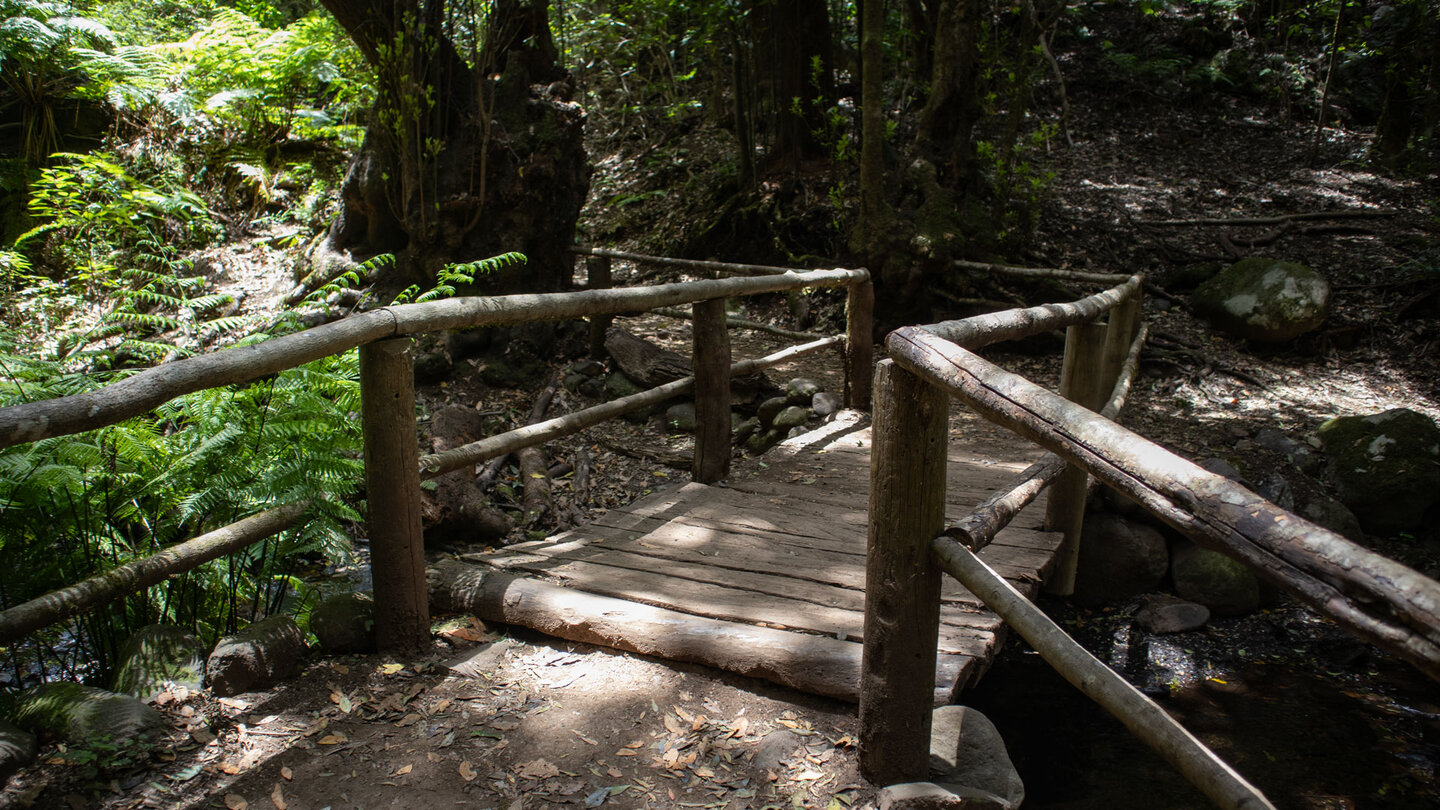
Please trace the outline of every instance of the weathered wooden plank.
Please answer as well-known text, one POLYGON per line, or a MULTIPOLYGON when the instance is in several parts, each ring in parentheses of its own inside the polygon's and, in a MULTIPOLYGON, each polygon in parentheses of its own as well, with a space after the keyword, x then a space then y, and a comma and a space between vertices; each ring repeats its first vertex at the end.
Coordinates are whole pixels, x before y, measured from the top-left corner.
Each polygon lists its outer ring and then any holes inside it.
MULTIPOLYGON (((578 590, 725 620, 804 630, 854 641, 862 640, 863 614, 857 611, 694 579, 666 575, 649 568, 628 568, 579 560, 532 555, 508 560, 487 559, 495 567, 529 572, 566 581, 578 590)), ((995 624, 987 614, 956 610, 948 615, 956 622, 943 625, 938 650, 981 656, 993 645, 995 624), (964 617, 973 617, 974 626, 964 617)))

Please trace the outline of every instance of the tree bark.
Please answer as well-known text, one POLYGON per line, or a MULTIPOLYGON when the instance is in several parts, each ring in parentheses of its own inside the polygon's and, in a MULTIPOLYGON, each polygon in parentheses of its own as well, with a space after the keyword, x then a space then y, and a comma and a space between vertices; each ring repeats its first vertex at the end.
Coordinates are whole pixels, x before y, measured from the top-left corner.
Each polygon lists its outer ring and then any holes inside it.
POLYGON ((364 142, 342 185, 342 209, 316 261, 323 264, 347 255, 358 261, 380 253, 395 253, 399 261, 382 286, 397 288, 412 283, 428 286, 445 263, 471 261, 518 249, 530 258, 528 267, 505 270, 478 283, 493 291, 564 289, 571 281, 566 251, 588 189, 589 171, 582 143, 583 111, 569 100, 573 91, 568 75, 558 68, 548 25, 548 0, 497 0, 488 17, 484 48, 470 65, 451 41, 446 2, 412 0, 322 0, 377 72, 377 97, 364 142))

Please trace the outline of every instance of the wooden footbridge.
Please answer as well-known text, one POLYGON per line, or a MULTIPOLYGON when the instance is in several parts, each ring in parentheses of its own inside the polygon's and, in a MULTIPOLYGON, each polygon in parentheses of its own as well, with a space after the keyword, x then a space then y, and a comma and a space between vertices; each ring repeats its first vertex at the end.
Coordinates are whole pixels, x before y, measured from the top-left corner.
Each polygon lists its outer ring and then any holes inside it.
MULTIPOLYGON (((896 330, 886 338, 887 360, 873 363, 870 279, 866 270, 806 271, 629 256, 589 249, 588 289, 568 293, 454 299, 381 308, 295 334, 168 363, 85 394, 0 408, 0 448, 112 425, 193 391, 245 382, 359 347, 366 476, 378 643, 388 650, 428 645, 431 601, 533 626, 548 633, 713 664, 859 702, 861 771, 877 785, 919 780, 928 775, 930 710, 983 671, 1003 623, 1016 630, 1071 682, 1114 713, 1223 808, 1266 808, 1266 799, 1147 699, 1081 649, 1026 599, 1046 576, 1060 593, 1072 584, 1088 476, 1112 487, 1202 545, 1225 552, 1367 641, 1380 645, 1440 680, 1440 584, 1272 505, 1232 482, 1204 471, 1115 424, 1140 352, 1139 278, 1071 273, 1069 279, 1119 284, 1080 300, 896 330), (589 318, 596 352, 610 316, 693 304, 693 377, 427 457, 418 455, 411 334, 527 321, 589 318), (696 400, 694 483, 654 495, 564 535, 426 569, 421 534, 420 483, 683 394, 696 400), (760 474, 730 476, 730 378, 829 348, 843 349, 848 407, 873 412, 874 424, 842 421, 796 444, 760 474), (848 331, 759 358, 731 363, 726 297, 844 287, 848 331), (1064 328, 1068 342, 1060 396, 996 367, 972 352, 990 344, 1064 328), (1049 452, 1021 471, 1027 452, 976 455, 949 440, 952 397, 1049 452), (608 257, 653 261, 726 277, 640 288, 609 289, 608 257), (1031 504, 1049 488, 1044 517, 1031 504)), ((272 536, 304 520, 309 503, 284 504, 0 613, 1 644, 272 536)), ((1058 273, 960 263, 975 271, 1058 273)))
MULTIPOLYGON (((709 485, 692 483, 663 490, 555 537, 460 559, 516 576, 471 573, 472 579, 491 578, 487 597, 459 585, 460 597, 444 601, 488 620, 524 625, 572 639, 709 665, 852 702, 858 701, 864 621, 871 432, 862 414, 842 411, 840 419, 767 453, 765 467, 709 485), (585 620, 573 622, 563 617, 577 609, 577 592, 584 594, 585 620)), ((949 580, 941 591, 934 702, 946 705, 983 673, 1003 640, 1003 622, 960 583, 949 580)), ((980 557, 1028 596, 1056 564, 1062 534, 1041 531, 1042 514, 1033 508, 998 534, 980 557)), ((946 513, 956 522, 1023 470, 1025 463, 976 456, 957 443, 948 451, 946 513)), ((467 582, 464 570, 446 570, 447 582, 467 582)))

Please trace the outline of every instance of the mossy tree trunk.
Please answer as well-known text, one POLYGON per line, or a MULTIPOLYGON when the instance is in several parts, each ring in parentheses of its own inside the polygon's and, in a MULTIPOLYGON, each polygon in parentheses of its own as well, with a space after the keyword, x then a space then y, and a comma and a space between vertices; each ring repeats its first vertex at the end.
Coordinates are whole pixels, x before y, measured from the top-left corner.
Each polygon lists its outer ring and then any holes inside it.
POLYGON ((582 143, 583 111, 570 100, 573 89, 568 73, 560 67, 548 24, 548 0, 495 0, 482 20, 468 19, 441 0, 322 0, 377 72, 377 97, 363 146, 353 162, 342 189, 342 211, 332 227, 321 260, 361 260, 380 253, 394 253, 399 260, 388 286, 430 282, 446 262, 470 261, 517 249, 531 257, 528 266, 497 275, 484 286, 495 291, 563 289, 570 279, 571 257, 566 253, 588 188, 590 171, 582 143), (456 42, 479 42, 463 54, 456 42))

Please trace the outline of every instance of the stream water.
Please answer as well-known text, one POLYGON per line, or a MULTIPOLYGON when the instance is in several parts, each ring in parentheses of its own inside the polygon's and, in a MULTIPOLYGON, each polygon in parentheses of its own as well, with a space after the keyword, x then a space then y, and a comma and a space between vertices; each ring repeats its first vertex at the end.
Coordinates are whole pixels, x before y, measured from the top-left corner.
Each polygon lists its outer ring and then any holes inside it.
MULTIPOLYGON (((1374 651, 1328 657, 1323 645, 1318 651, 1292 645, 1271 654, 1229 641, 1227 649, 1199 651, 1183 635, 1139 640, 1140 652, 1127 638, 1130 680, 1145 684, 1146 672, 1136 678, 1134 658, 1142 669, 1177 651, 1199 662, 1192 670, 1161 669, 1167 683, 1146 688, 1167 710, 1263 792, 1280 810, 1348 810, 1440 808, 1440 687, 1404 664, 1374 651)), ((1012 639, 1000 659, 977 687, 965 693, 962 701, 983 711, 999 727, 1027 789, 1026 809, 1185 810, 1214 806, 1166 762, 1139 742, 1116 720, 1068 684, 1020 640, 1012 639)), ((1107 653, 1086 642, 1103 659, 1107 653)))

